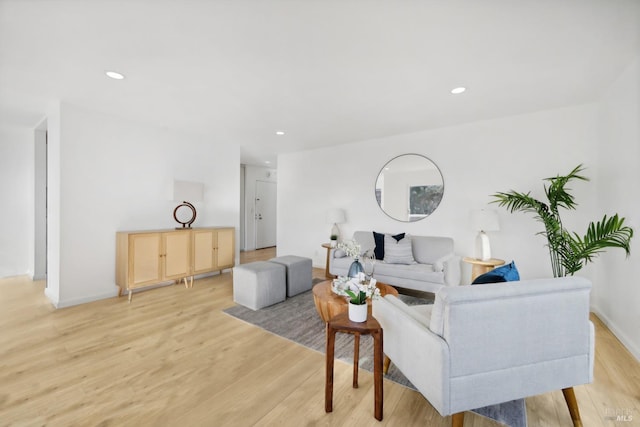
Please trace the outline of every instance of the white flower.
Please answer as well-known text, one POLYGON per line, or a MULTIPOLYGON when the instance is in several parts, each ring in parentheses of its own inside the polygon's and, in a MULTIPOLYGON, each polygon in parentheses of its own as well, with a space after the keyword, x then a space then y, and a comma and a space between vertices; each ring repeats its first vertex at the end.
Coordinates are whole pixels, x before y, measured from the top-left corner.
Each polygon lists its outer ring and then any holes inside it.
POLYGON ((347 256, 358 259, 360 257, 361 247, 355 240, 348 240, 344 242, 339 244, 338 243, 338 248, 344 250, 347 256))
POLYGON ((332 288, 334 292, 340 295, 348 296, 350 300, 353 304, 365 304, 368 298, 377 299, 381 294, 379 289, 376 284, 378 282, 374 279, 367 281, 363 273, 361 273, 358 278, 339 277, 333 281, 332 288))

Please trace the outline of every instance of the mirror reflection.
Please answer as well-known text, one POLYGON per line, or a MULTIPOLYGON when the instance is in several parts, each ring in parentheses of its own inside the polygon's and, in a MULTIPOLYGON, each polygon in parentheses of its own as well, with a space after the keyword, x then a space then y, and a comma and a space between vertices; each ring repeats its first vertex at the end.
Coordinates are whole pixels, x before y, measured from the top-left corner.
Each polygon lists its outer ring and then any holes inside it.
POLYGON ((431 160, 424 156, 416 154, 405 154, 394 158, 384 165, 377 178, 375 188, 375 195, 379 206, 388 216, 399 221, 409 222, 418 221, 430 215, 438 206, 442 200, 444 189, 444 184, 441 172, 431 160))

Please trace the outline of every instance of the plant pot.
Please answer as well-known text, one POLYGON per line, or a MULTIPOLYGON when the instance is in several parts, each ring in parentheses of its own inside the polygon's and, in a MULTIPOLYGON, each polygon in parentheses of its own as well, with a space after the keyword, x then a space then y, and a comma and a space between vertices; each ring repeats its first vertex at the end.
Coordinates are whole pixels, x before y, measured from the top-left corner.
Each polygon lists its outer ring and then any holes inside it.
POLYGON ((364 271, 363 268, 362 264, 357 259, 352 262, 348 271, 348 277, 353 278, 357 278, 359 273, 364 271))
POLYGON ((349 301, 349 307, 348 311, 349 319, 353 322, 366 322, 367 318, 368 310, 368 304, 353 304, 349 301))

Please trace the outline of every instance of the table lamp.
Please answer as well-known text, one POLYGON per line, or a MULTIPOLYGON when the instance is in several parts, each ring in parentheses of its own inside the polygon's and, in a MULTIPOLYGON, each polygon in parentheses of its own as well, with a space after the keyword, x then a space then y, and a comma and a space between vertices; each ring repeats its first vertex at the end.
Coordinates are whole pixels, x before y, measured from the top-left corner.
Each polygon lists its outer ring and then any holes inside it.
POLYGON ((345 213, 343 209, 334 208, 327 211, 326 220, 327 223, 333 224, 331 231, 331 244, 334 248, 340 237, 340 232, 339 228, 337 224, 346 222, 345 213))
POLYGON ((500 231, 497 212, 494 210, 476 209, 471 211, 471 224, 473 229, 479 232, 476 238, 476 258, 485 261, 486 261, 492 258, 489 238, 485 231, 500 231))

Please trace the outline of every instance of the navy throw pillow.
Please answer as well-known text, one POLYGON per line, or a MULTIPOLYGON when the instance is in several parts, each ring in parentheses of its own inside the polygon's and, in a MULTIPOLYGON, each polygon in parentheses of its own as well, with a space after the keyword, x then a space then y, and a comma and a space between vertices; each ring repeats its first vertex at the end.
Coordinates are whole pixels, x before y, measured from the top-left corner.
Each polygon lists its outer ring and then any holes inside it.
MULTIPOLYGON (((384 250, 384 239, 385 233, 378 233, 374 231, 373 233, 375 244, 374 252, 376 260, 384 260, 385 251, 384 250)), ((396 241, 400 241, 405 237, 405 233, 402 233, 392 236, 396 241)))
POLYGON ((472 285, 477 284, 497 283, 502 282, 515 281, 519 281, 520 277, 514 261, 508 264, 494 269, 488 272, 477 277, 472 283, 472 285))

